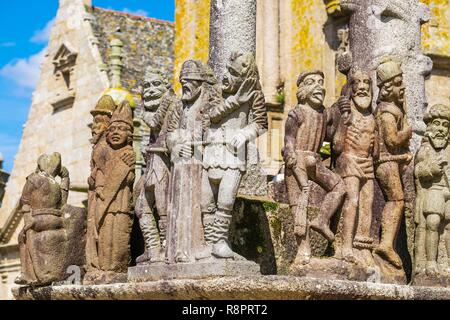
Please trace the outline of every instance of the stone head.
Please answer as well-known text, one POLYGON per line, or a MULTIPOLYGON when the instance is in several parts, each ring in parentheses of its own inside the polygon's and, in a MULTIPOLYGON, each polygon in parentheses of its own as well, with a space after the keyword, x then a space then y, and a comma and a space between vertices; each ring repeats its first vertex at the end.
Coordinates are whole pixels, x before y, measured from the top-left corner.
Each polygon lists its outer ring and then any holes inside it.
POLYGON ((164 95, 170 88, 170 84, 161 72, 152 68, 148 68, 145 74, 144 80, 142 84, 142 96, 144 107, 148 110, 152 111, 156 111, 156 110, 160 104, 161 100, 164 95))
POLYGON ((107 129, 110 123, 111 117, 113 113, 116 108, 116 105, 112 97, 108 95, 105 95, 100 98, 94 110, 90 111, 93 117, 93 122, 91 130, 92 138, 91 143, 96 144, 100 139, 104 133, 107 129))
POLYGON ((434 105, 424 116, 424 122, 426 123, 427 127, 425 135, 427 136, 430 142, 435 149, 441 149, 447 146, 450 135, 450 107, 443 105, 434 105))
POLYGON ((370 108, 372 103, 372 81, 368 73, 359 69, 354 69, 349 74, 349 82, 350 94, 353 101, 355 105, 359 110, 364 111, 370 108))
POLYGON ((39 157, 37 162, 38 166, 38 172, 42 172, 54 178, 55 177, 59 175, 61 171, 61 155, 58 153, 54 153, 50 154, 46 154, 42 155, 39 157))
POLYGON ((202 87, 203 83, 208 83, 212 85, 216 83, 216 81, 211 69, 198 60, 188 60, 183 64, 180 76, 180 82, 182 86, 182 101, 191 104, 196 101, 199 97, 202 91, 202 87))
POLYGON ((236 94, 246 78, 252 77, 259 80, 259 75, 254 55, 250 53, 232 52, 224 74, 222 81, 222 91, 227 94, 233 95, 236 94))
POLYGON ((388 102, 393 103, 402 108, 404 101, 405 91, 405 87, 403 83, 403 73, 399 64, 393 61, 389 61, 381 64, 377 69, 377 76, 378 86, 380 90, 379 96, 379 100, 383 102, 388 102))
POLYGON ((127 101, 124 101, 116 110, 112 116, 111 123, 108 129, 107 134, 107 140, 110 145, 113 149, 119 149, 132 144, 133 126, 133 120, 132 111, 127 101))
POLYGON ((325 97, 326 91, 324 85, 324 75, 322 71, 316 71, 309 71, 301 73, 298 79, 297 83, 298 89, 297 94, 298 102, 301 104, 306 104, 310 106, 315 109, 322 108, 325 97))

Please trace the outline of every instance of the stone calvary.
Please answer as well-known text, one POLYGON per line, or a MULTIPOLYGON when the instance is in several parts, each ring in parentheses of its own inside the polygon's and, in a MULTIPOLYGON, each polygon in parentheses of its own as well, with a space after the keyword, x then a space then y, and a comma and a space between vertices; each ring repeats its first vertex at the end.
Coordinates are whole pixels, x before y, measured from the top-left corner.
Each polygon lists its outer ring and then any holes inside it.
MULTIPOLYGON (((442 287, 450 286, 450 105, 426 105, 423 83, 427 58, 417 51, 413 59, 424 63, 413 70, 409 56, 395 46, 384 48, 388 30, 378 37, 360 22, 368 20, 366 2, 342 1, 342 7, 351 17, 349 27, 351 53, 346 53, 338 64, 346 79, 338 98, 329 101, 326 84, 330 75, 321 70, 299 70, 293 80, 297 100, 285 119, 282 151, 283 169, 277 179, 250 170, 251 158, 260 155, 251 148, 270 131, 269 120, 270 112, 264 94, 256 56, 256 1, 211 1, 211 33, 209 62, 193 59, 183 61, 176 83, 181 89, 178 96, 165 73, 152 67, 146 68, 142 79, 135 79, 140 85, 140 94, 134 96, 120 86, 120 52, 114 55, 116 84, 102 95, 92 110, 92 145, 87 208, 77 208, 66 204, 71 180, 60 153, 39 156, 36 171, 28 175, 18 207, 25 221, 19 239, 22 271, 16 284, 34 287, 68 283, 70 266, 79 268, 82 285, 153 282, 178 279, 196 280, 235 277, 266 278, 261 274, 302 278, 442 287), (241 221, 268 203, 278 206, 283 201, 269 196, 258 206, 251 197, 244 198, 239 192, 243 179, 254 174, 278 190, 286 205, 287 218, 277 226, 284 237, 294 239, 283 243, 290 267, 265 269, 263 262, 240 246, 250 227, 241 221), (139 120, 150 129, 149 142, 136 149, 136 124, 139 120), (414 233, 410 244, 402 232, 409 212, 414 216, 414 233), (412 247, 412 257, 406 256, 398 247, 412 247), (361 42, 361 31, 369 34, 367 48, 361 42), (136 175, 137 161, 144 158, 144 169, 136 175), (248 18, 237 21, 234 14, 248 18), (141 109, 133 108, 136 99, 141 109)), ((389 18, 418 28, 425 19, 426 7, 418 6, 413 19, 391 3, 415 1, 399 1, 377 3, 389 18)), ((261 238, 270 243, 274 227, 264 229, 261 222, 261 238)), ((254 250, 273 252, 261 245, 254 250)))

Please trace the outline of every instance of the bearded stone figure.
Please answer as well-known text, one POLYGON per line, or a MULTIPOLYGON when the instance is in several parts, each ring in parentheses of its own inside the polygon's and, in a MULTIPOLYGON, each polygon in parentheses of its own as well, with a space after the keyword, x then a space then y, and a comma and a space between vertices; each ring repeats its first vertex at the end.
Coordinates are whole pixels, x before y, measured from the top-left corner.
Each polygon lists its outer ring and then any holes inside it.
POLYGON ((104 171, 106 164, 108 152, 108 145, 106 141, 106 131, 110 123, 112 115, 117 106, 112 97, 108 95, 104 95, 99 100, 94 110, 90 111, 93 117, 92 132, 92 138, 91 142, 93 146, 91 158, 91 174, 88 180, 88 208, 87 231, 86 258, 87 278, 93 272, 99 268, 95 238, 95 220, 94 222, 96 203, 97 199, 95 191, 98 188, 103 188, 107 178, 104 171))
POLYGON ((165 140, 167 135, 169 119, 176 104, 176 97, 168 82, 163 76, 161 72, 149 68, 146 73, 142 92, 144 111, 141 117, 150 129, 150 139, 148 148, 144 150, 146 162, 146 172, 141 178, 137 185, 138 197, 136 201, 135 210, 145 242, 145 251, 143 255, 137 258, 137 264, 163 262, 166 239, 170 185, 170 159, 165 140))
MULTIPOLYGON (((330 111, 330 116, 332 123, 332 145, 333 157, 336 161, 335 172, 341 176, 345 184, 346 195, 342 210, 342 230, 336 252, 335 257, 350 263, 359 263, 363 265, 373 265, 374 261, 371 253, 373 241, 371 231, 373 212, 372 208, 374 200, 374 159, 378 159, 379 148, 377 124, 371 108, 372 104, 372 82, 368 73, 357 69, 351 71, 348 77, 348 83, 343 90, 343 95, 330 111)), ((325 221, 329 221, 328 217, 324 219, 320 217, 311 224, 316 230, 321 231, 321 227, 325 221)), ((323 233, 330 241, 335 240, 326 234, 328 233, 323 233)))
POLYGON ((173 264, 180 263, 193 263, 201 250, 204 242, 203 229, 201 215, 201 193, 202 167, 204 140, 204 134, 210 123, 209 110, 221 103, 220 93, 217 87, 217 81, 211 70, 199 60, 188 60, 183 65, 180 75, 180 82, 182 86, 182 97, 181 102, 177 104, 169 122, 169 133, 166 140, 170 152, 173 165, 171 176, 170 222, 168 231, 167 258, 168 262, 173 264))
POLYGON ((435 105, 425 114, 424 118, 427 128, 424 139, 415 159, 415 172, 417 192, 415 216, 416 229, 413 283, 417 285, 439 285, 448 286, 450 282, 450 191, 449 176, 450 148, 449 144, 450 132, 450 107, 443 105, 435 105))
POLYGON ((69 266, 78 266, 81 273, 85 260, 84 252, 86 232, 86 212, 84 208, 77 208, 66 205, 69 191, 70 180, 68 170, 61 165, 61 156, 59 153, 39 156, 37 170, 28 177, 21 196, 18 209, 24 216, 24 226, 19 235, 19 240, 21 267, 21 273, 15 281, 17 284, 34 286, 41 285, 47 285, 64 280, 69 277, 68 270, 69 266))
POLYGON ((102 165, 100 169, 105 179, 104 183, 95 185, 95 207, 90 209, 94 212, 96 255, 98 259, 98 270, 87 281, 98 282, 114 282, 126 278, 126 274, 130 261, 130 235, 133 221, 132 208, 132 193, 134 181, 134 171, 135 157, 132 145, 133 123, 132 111, 128 102, 124 101, 113 113, 110 124, 106 132, 106 139, 107 145, 104 150, 106 160, 102 165))
POLYGON ((241 180, 246 171, 246 144, 262 134, 267 130, 267 113, 264 98, 259 80, 259 75, 254 56, 249 53, 243 53, 233 52, 230 58, 222 82, 222 94, 224 102, 210 109, 209 116, 211 123, 205 135, 205 142, 202 179, 202 212, 206 243, 212 245, 211 252, 215 258, 232 258, 236 256, 228 244, 228 236, 234 205, 241 180))
POLYGON ((405 201, 403 187, 402 178, 407 166, 411 161, 413 157, 409 150, 409 143, 412 136, 412 129, 408 122, 405 106, 405 87, 403 83, 403 74, 399 64, 393 61, 388 61, 381 64, 377 70, 377 80, 380 91, 379 96, 379 102, 376 114, 376 118, 380 136, 380 156, 375 165, 376 177, 384 196, 386 203, 382 212, 380 245, 373 251, 396 269, 401 270, 403 265, 402 260, 394 249, 397 235, 402 220, 405 201))

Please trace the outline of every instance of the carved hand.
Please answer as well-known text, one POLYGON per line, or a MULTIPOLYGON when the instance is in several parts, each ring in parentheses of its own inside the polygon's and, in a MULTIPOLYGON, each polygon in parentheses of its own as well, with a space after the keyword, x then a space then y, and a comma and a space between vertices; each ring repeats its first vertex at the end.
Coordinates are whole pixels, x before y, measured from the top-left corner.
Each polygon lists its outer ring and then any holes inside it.
POLYGON ((189 144, 183 143, 179 144, 178 144, 173 148, 172 152, 176 155, 182 158, 190 158, 193 156, 193 152, 192 148, 189 144))
POLYGON ((230 143, 235 149, 239 149, 243 147, 245 144, 247 140, 245 136, 241 133, 237 133, 232 139, 230 143))
POLYGON ((285 162, 286 168, 288 168, 292 169, 293 168, 297 165, 297 161, 296 157, 290 154, 287 154, 285 157, 285 162))
POLYGON ((127 166, 132 167, 135 165, 135 156, 133 152, 128 152, 124 154, 123 154, 121 158, 121 159, 127 166))
POLYGON ((236 98, 239 104, 244 104, 248 102, 252 99, 254 92, 255 94, 255 90, 257 83, 257 79, 253 77, 249 77, 251 78, 246 78, 242 84, 236 95, 236 98))
POLYGON ((338 105, 341 115, 346 115, 350 113, 351 111, 351 103, 349 97, 345 96, 341 96, 338 101, 338 105))
POLYGON ((68 178, 69 176, 69 172, 67 168, 66 167, 62 167, 61 169, 60 176, 62 178, 68 178))
POLYGON ((101 201, 105 201, 105 197, 103 191, 103 189, 101 188, 97 188, 96 191, 96 195, 101 201))

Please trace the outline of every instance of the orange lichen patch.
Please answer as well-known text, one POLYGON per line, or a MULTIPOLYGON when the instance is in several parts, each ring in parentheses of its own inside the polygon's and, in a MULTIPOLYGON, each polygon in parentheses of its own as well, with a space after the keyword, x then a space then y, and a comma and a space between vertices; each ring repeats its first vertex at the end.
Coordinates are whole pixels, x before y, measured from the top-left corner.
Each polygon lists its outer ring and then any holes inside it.
POLYGON ((210 11, 210 0, 176 0, 175 25, 175 53, 174 76, 174 85, 175 91, 179 91, 181 87, 178 81, 179 74, 182 65, 185 60, 192 59, 198 59, 207 62, 209 50, 209 33, 210 11))
POLYGON ((450 57, 450 4, 449 0, 421 0, 421 2, 428 5, 431 11, 431 19, 429 23, 425 24, 422 28, 422 43, 423 49, 426 54, 430 54, 450 57))
MULTIPOLYGON (((301 1, 291 1, 291 5, 293 26, 293 39, 291 51, 292 67, 290 78, 295 79, 299 72, 303 70, 316 69, 322 69, 324 53, 326 49, 323 32, 323 26, 327 19, 325 4, 321 1, 307 0, 301 1)), ((289 96, 288 101, 295 101, 296 92, 297 90, 296 81, 292 80, 286 88, 286 94, 289 96)))

